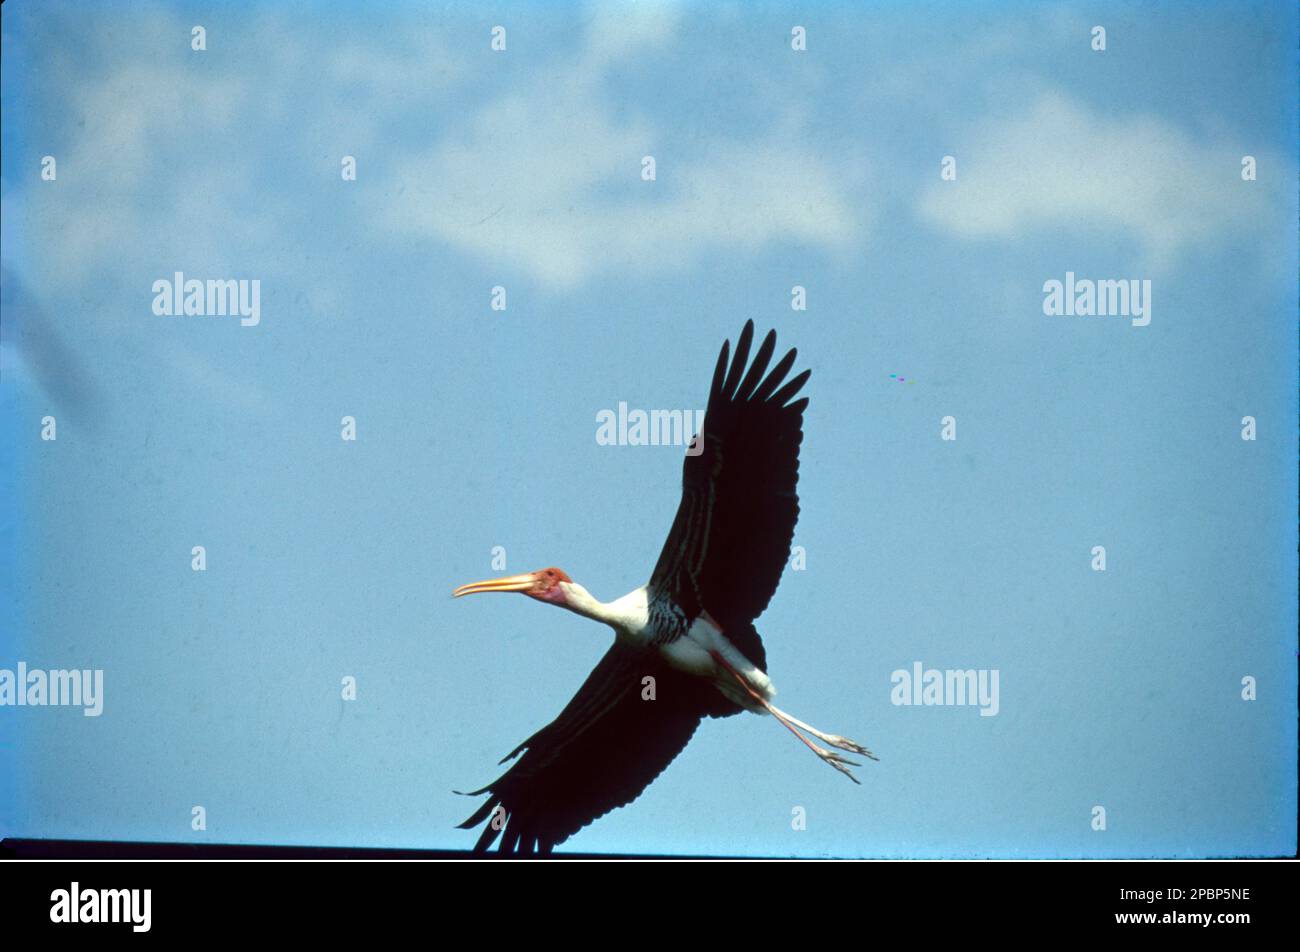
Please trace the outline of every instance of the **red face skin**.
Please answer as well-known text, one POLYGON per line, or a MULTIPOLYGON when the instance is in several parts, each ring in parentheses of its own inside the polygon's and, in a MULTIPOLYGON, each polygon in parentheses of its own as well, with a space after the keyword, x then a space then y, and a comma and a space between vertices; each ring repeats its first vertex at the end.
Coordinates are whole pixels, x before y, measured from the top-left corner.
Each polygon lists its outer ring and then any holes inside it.
POLYGON ((573 581, 563 570, 552 567, 533 572, 526 573, 462 585, 453 592, 454 597, 484 592, 517 592, 539 600, 558 605, 567 605, 567 600, 561 585, 573 581))
POLYGON ((560 588, 560 583, 573 581, 562 569, 551 567, 533 573, 537 580, 532 588, 523 593, 538 600, 562 606, 565 602, 564 590, 560 588))

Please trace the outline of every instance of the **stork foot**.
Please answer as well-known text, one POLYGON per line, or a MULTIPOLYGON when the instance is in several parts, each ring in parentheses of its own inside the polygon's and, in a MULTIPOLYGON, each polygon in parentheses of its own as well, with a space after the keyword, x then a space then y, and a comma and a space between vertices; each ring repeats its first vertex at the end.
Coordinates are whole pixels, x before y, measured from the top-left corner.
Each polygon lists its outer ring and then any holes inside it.
POLYGON ((836 748, 865 756, 874 761, 880 760, 871 751, 856 742, 838 735, 828 734, 813 727, 772 705, 769 700, 755 691, 742 675, 717 652, 713 652, 712 656, 719 665, 730 673, 741 686, 780 723, 822 760, 850 778, 856 784, 861 784, 848 768, 861 766, 811 741, 801 733, 801 729, 836 748))
POLYGON ((815 745, 810 745, 817 756, 824 761, 846 776, 856 784, 861 784, 849 769, 850 766, 858 768, 861 764, 848 760, 833 752, 815 745))
POLYGON ((850 739, 837 735, 823 735, 822 739, 828 744, 839 749, 863 756, 878 762, 879 760, 868 748, 850 739))
POLYGON ((869 749, 857 742, 839 735, 826 733, 773 706, 769 709, 775 714, 787 720, 795 726, 805 731, 812 736, 833 747, 866 757, 878 763, 879 759, 869 749))

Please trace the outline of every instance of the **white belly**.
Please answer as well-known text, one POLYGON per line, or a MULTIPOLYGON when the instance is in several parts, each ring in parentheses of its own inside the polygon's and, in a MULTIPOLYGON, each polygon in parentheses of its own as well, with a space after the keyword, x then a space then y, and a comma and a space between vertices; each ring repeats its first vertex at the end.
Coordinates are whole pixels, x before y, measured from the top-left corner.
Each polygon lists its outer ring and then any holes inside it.
POLYGON ((713 656, 715 652, 743 676, 756 693, 769 700, 776 694, 776 689, 767 675, 740 652, 717 626, 701 615, 694 621, 686 635, 663 647, 663 655, 675 668, 696 676, 709 677, 727 698, 745 709, 765 713, 766 709, 747 692, 727 669, 718 663, 713 656))

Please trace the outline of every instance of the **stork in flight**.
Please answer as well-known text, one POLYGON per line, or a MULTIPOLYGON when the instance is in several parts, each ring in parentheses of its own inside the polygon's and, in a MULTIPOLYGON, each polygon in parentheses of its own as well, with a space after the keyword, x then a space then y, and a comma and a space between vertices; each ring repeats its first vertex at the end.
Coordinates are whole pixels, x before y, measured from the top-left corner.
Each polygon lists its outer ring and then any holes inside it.
POLYGON ((499 779, 472 794, 490 796, 459 828, 470 829, 487 820, 475 851, 486 851, 502 831, 501 853, 546 853, 595 819, 634 800, 683 749, 704 717, 725 717, 745 711, 772 715, 820 758, 858 783, 848 767, 859 765, 816 743, 876 759, 868 749, 850 739, 818 730, 774 706, 762 640, 753 625, 775 591, 788 557, 799 510, 796 489, 802 418, 808 398, 793 399, 811 375, 807 369, 783 384, 798 354, 793 348, 767 372, 776 344, 775 331, 769 332, 746 370, 754 332, 752 320, 745 325, 730 363, 728 340, 718 356, 704 419, 702 452, 685 458, 682 496, 673 525, 648 583, 609 603, 599 601, 557 567, 457 587, 454 597, 483 592, 518 592, 611 626, 615 641, 559 716, 500 761, 518 760, 499 779))

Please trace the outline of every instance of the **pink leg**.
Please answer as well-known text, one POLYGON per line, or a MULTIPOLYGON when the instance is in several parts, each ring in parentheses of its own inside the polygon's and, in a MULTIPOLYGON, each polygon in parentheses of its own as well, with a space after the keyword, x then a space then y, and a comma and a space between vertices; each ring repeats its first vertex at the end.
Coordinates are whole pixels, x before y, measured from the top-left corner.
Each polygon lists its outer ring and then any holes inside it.
POLYGON ((861 784, 847 767, 861 765, 843 758, 831 751, 821 747, 807 739, 790 721, 785 714, 777 709, 755 690, 741 674, 717 652, 710 652, 717 663, 731 674, 750 696, 763 706, 769 713, 821 759, 849 777, 856 784, 861 784))

